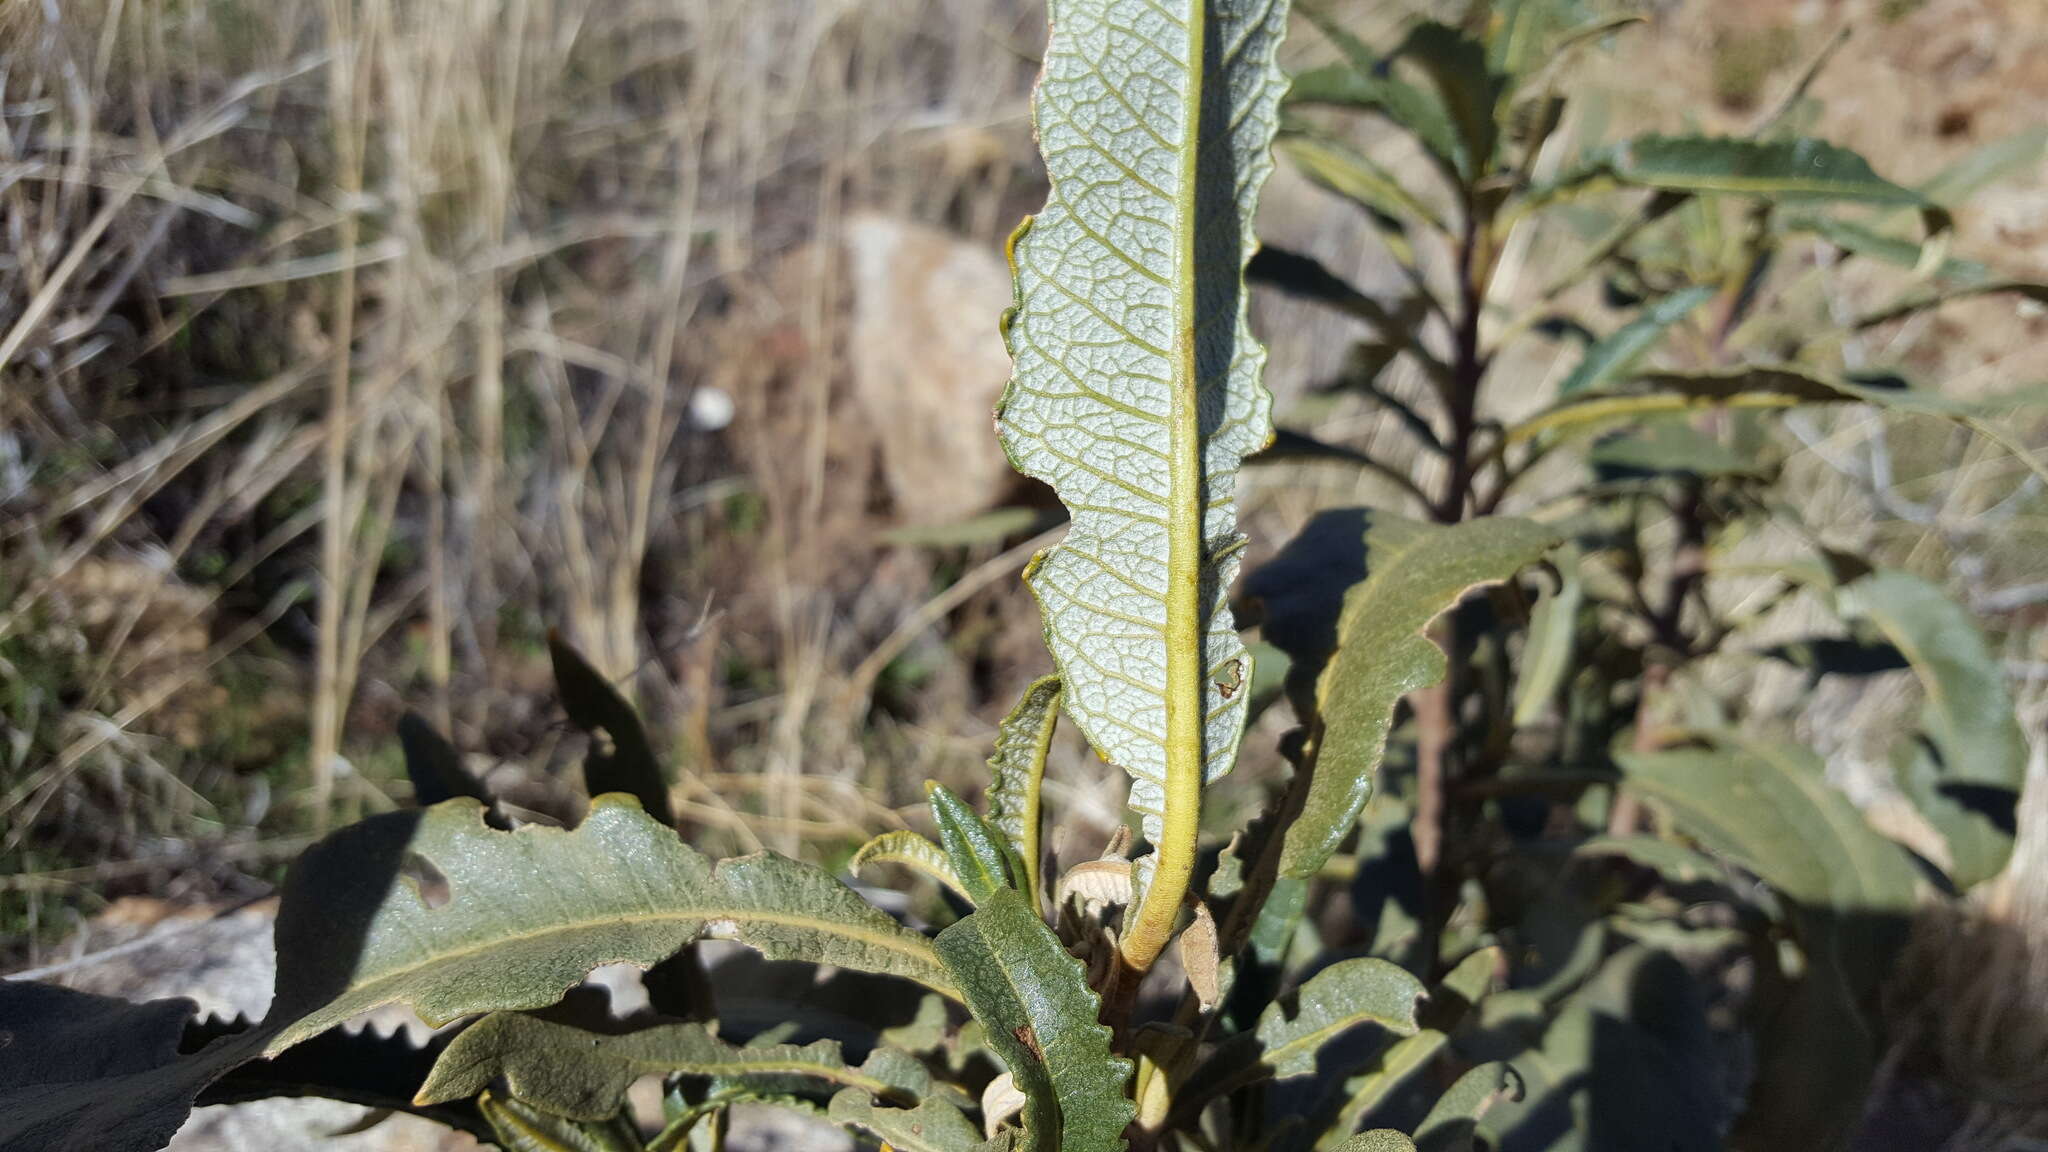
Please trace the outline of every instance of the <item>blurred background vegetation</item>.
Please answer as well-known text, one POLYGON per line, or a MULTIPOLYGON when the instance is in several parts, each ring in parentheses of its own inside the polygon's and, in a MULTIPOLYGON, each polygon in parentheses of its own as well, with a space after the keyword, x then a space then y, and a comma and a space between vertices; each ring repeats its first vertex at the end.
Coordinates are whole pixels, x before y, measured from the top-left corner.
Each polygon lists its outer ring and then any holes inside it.
MULTIPOLYGON (((556 628, 637 699, 674 765, 676 809, 708 852, 776 849, 836 862, 868 833, 914 820, 924 780, 971 778, 1002 708, 1046 662, 1018 569, 1047 532, 1049 497, 1010 478, 986 416, 1007 370, 995 320, 1009 293, 1002 238, 1044 195, 1025 111, 1044 15, 1030 0, 0 0, 0 963, 33 966, 84 920, 123 895, 209 903, 257 895, 318 831, 405 799, 395 722, 414 708, 451 733, 478 771, 545 811, 574 789, 580 743, 554 701, 545 638, 556 628)), ((1798 113, 1902 184, 1956 172, 1972 184, 1955 243, 2008 276, 2048 275, 2048 7, 2032 0, 1657 0, 1618 51, 1586 55, 1557 147, 1642 129, 1736 132, 1763 114, 1841 27, 1853 30, 1798 113)), ((2048 499, 2008 454, 1939 423, 1855 412, 1798 418, 1792 484, 1820 533, 1941 582, 1976 611, 2000 648, 2030 738, 2048 721, 2048 499)), ((1910 364, 1929 386, 1969 395, 2048 378, 2048 321, 2037 307, 1989 297, 1868 334, 1844 356, 1910 364)), ((1444 465, 1399 444, 1383 407, 1314 393, 1360 333, 1303 305, 1258 301, 1282 422, 1422 473, 1444 465)), ((1805 686, 1795 673, 1750 687, 1822 750, 1851 795, 1920 689, 1906 671, 1805 686)), ((1282 165, 1260 231, 1368 286, 1396 286, 1399 275, 1357 213, 1282 165)), ((1320 507, 1398 500, 1383 477, 1305 462, 1254 472, 1245 501, 1256 563, 1320 507)), ((1124 780, 1063 742, 1049 787, 1072 837, 1092 847, 1122 818, 1124 780)), ((2018 859, 1993 912, 2048 932, 2048 865, 2035 782, 2018 859)), ((1272 716, 1220 797, 1252 799, 1278 769, 1272 716)), ((1421 4, 1381 0, 1328 6, 1380 42, 1421 4)), ((1563 345, 1511 368, 1533 410, 1572 364, 1563 345)), ((1877 298, 1859 268, 1836 275, 1821 256, 1812 271, 1845 317, 1877 298)), ((1546 250, 1524 243, 1503 268, 1506 295, 1541 290, 1546 250)), ((1327 42, 1303 33, 1289 47, 1297 65, 1330 59, 1327 42)), ((1412 369, 1396 369, 1386 389, 1413 395, 1412 369)))

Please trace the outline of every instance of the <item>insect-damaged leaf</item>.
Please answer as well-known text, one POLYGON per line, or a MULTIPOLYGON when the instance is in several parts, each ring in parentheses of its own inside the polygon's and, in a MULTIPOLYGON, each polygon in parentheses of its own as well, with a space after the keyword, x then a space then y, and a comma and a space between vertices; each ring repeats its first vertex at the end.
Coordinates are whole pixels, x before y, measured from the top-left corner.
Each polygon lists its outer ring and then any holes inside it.
POLYGON ((1825 780, 1824 767, 1810 751, 1791 743, 1717 732, 1705 747, 1618 754, 1628 785, 1671 813, 1677 827, 1709 849, 1740 864, 1801 905, 1863 915, 1904 912, 1913 906, 1918 876, 1904 851, 1869 826, 1852 803, 1825 780))
POLYGON ((599 965, 618 962, 652 965, 704 935, 740 940, 774 959, 794 959, 907 977, 939 990, 951 990, 928 941, 904 928, 816 867, 767 853, 712 863, 622 795, 598 797, 585 821, 573 831, 531 825, 508 833, 486 827, 480 805, 459 799, 420 813, 389 813, 342 830, 308 850, 289 879, 278 924, 279 990, 271 1015, 282 1027, 268 1048, 273 1053, 374 1006, 405 1002, 431 1023, 486 1011, 545 1007, 599 965), (403 872, 427 875, 429 883, 391 880, 403 872))
POLYGON ((1258 380, 1266 356, 1248 331, 1243 268, 1255 245, 1250 219, 1266 174, 1284 78, 1273 61, 1288 7, 1279 0, 1053 0, 1052 34, 1033 108, 1052 191, 1043 210, 1012 238, 1017 300, 1003 325, 1015 370, 998 410, 999 436, 1018 470, 1051 483, 1073 515, 1068 536, 1026 570, 1066 692, 1066 708, 1099 753, 1134 777, 1131 800, 1154 844, 1160 843, 1170 773, 1181 774, 1183 794, 1231 767, 1245 719, 1250 662, 1223 600, 1236 570, 1235 481, 1242 459, 1269 439, 1271 400, 1258 380))
POLYGON ((894 1108, 877 1104, 870 1095, 858 1089, 848 1088, 833 1096, 827 1114, 834 1123, 862 1128, 901 1152, 975 1152, 983 1146, 982 1133, 955 1105, 938 1098, 927 1099, 914 1108, 894 1108))
POLYGON ((1081 967, 1019 893, 1004 888, 937 937, 937 951, 1028 1103, 1024 1111, 1025 1148, 1037 1152, 1122 1152, 1124 1130, 1136 1111, 1125 1092, 1132 1065, 1111 1055, 1108 1030, 1098 1023, 1099 1002, 1081 967))

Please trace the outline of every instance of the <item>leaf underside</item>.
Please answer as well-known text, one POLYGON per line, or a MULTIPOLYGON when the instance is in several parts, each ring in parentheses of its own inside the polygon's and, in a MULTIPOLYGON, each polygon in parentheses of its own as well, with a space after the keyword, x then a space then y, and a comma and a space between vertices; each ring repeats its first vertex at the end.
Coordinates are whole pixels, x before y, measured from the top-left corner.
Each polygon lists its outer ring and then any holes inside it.
POLYGON ((1283 79, 1272 61, 1287 15, 1282 0, 1053 0, 1051 38, 1035 103, 1036 128, 1052 186, 1049 200, 1011 242, 1017 297, 1004 325, 1015 371, 998 410, 999 437, 1017 470, 1050 483, 1073 514, 1068 536, 1027 569, 1072 716, 1099 753, 1134 777, 1131 802, 1155 844, 1161 835, 1168 765, 1169 616, 1200 614, 1186 661, 1199 662, 1203 696, 1200 759, 1205 780, 1229 770, 1245 720, 1250 662, 1223 601, 1236 569, 1235 479, 1242 460, 1270 438, 1270 398, 1258 380, 1265 356, 1246 325, 1243 265, 1255 247, 1250 222, 1269 159, 1283 79), (1195 578, 1172 585, 1170 570, 1195 578))
POLYGON ((1000 726, 989 763, 992 779, 986 799, 988 822, 1005 837, 1025 869, 1025 891, 1037 900, 1039 892, 1041 825, 1040 796, 1045 765, 1062 697, 1062 686, 1058 676, 1045 676, 1032 683, 1000 726))

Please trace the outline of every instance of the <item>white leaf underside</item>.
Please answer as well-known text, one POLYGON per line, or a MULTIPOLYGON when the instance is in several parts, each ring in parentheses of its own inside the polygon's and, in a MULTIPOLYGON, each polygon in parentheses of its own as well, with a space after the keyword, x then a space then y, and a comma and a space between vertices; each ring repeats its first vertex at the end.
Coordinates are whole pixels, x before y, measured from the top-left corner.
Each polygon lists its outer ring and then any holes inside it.
POLYGON ((1020 232, 1012 249, 1019 297, 1005 327, 1016 369, 997 416, 1002 442, 1018 470, 1051 483, 1072 513, 1070 533, 1027 571, 1066 690, 1066 709, 1101 755, 1133 776, 1131 803, 1155 843, 1160 835, 1166 771, 1167 609, 1175 379, 1191 348, 1201 433, 1205 715, 1203 756, 1207 780, 1229 771, 1243 727, 1251 667, 1225 601, 1237 568, 1234 487, 1241 460, 1270 441, 1270 397, 1258 380, 1266 357, 1247 326, 1242 268, 1255 246, 1251 223, 1285 84, 1271 62, 1286 20, 1282 0, 1208 0, 1207 30, 1192 38, 1188 21, 1203 12, 1203 0, 1052 0, 1052 39, 1034 111, 1052 188, 1045 209, 1020 232), (1208 58, 1198 127, 1191 123, 1189 46, 1198 41, 1208 58), (1190 325, 1176 305, 1190 255, 1198 270, 1190 325), (1183 164, 1183 143, 1193 137, 1202 143, 1196 165, 1183 164), (1202 199, 1194 191, 1204 184, 1229 194, 1202 199))

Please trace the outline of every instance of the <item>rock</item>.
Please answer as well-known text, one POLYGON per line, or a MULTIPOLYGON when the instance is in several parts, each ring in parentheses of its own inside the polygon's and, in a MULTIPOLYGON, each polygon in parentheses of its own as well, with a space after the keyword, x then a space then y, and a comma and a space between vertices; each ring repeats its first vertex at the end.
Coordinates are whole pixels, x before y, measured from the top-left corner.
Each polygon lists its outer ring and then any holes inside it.
POLYGON ((853 216, 843 230, 851 314, 847 345, 853 388, 859 408, 876 431, 882 472, 900 523, 916 525, 956 522, 999 503, 1015 478, 992 431, 993 409, 1010 374, 1010 360, 998 330, 999 316, 1015 299, 1010 274, 1002 256, 984 246, 899 218, 870 213, 853 216))

